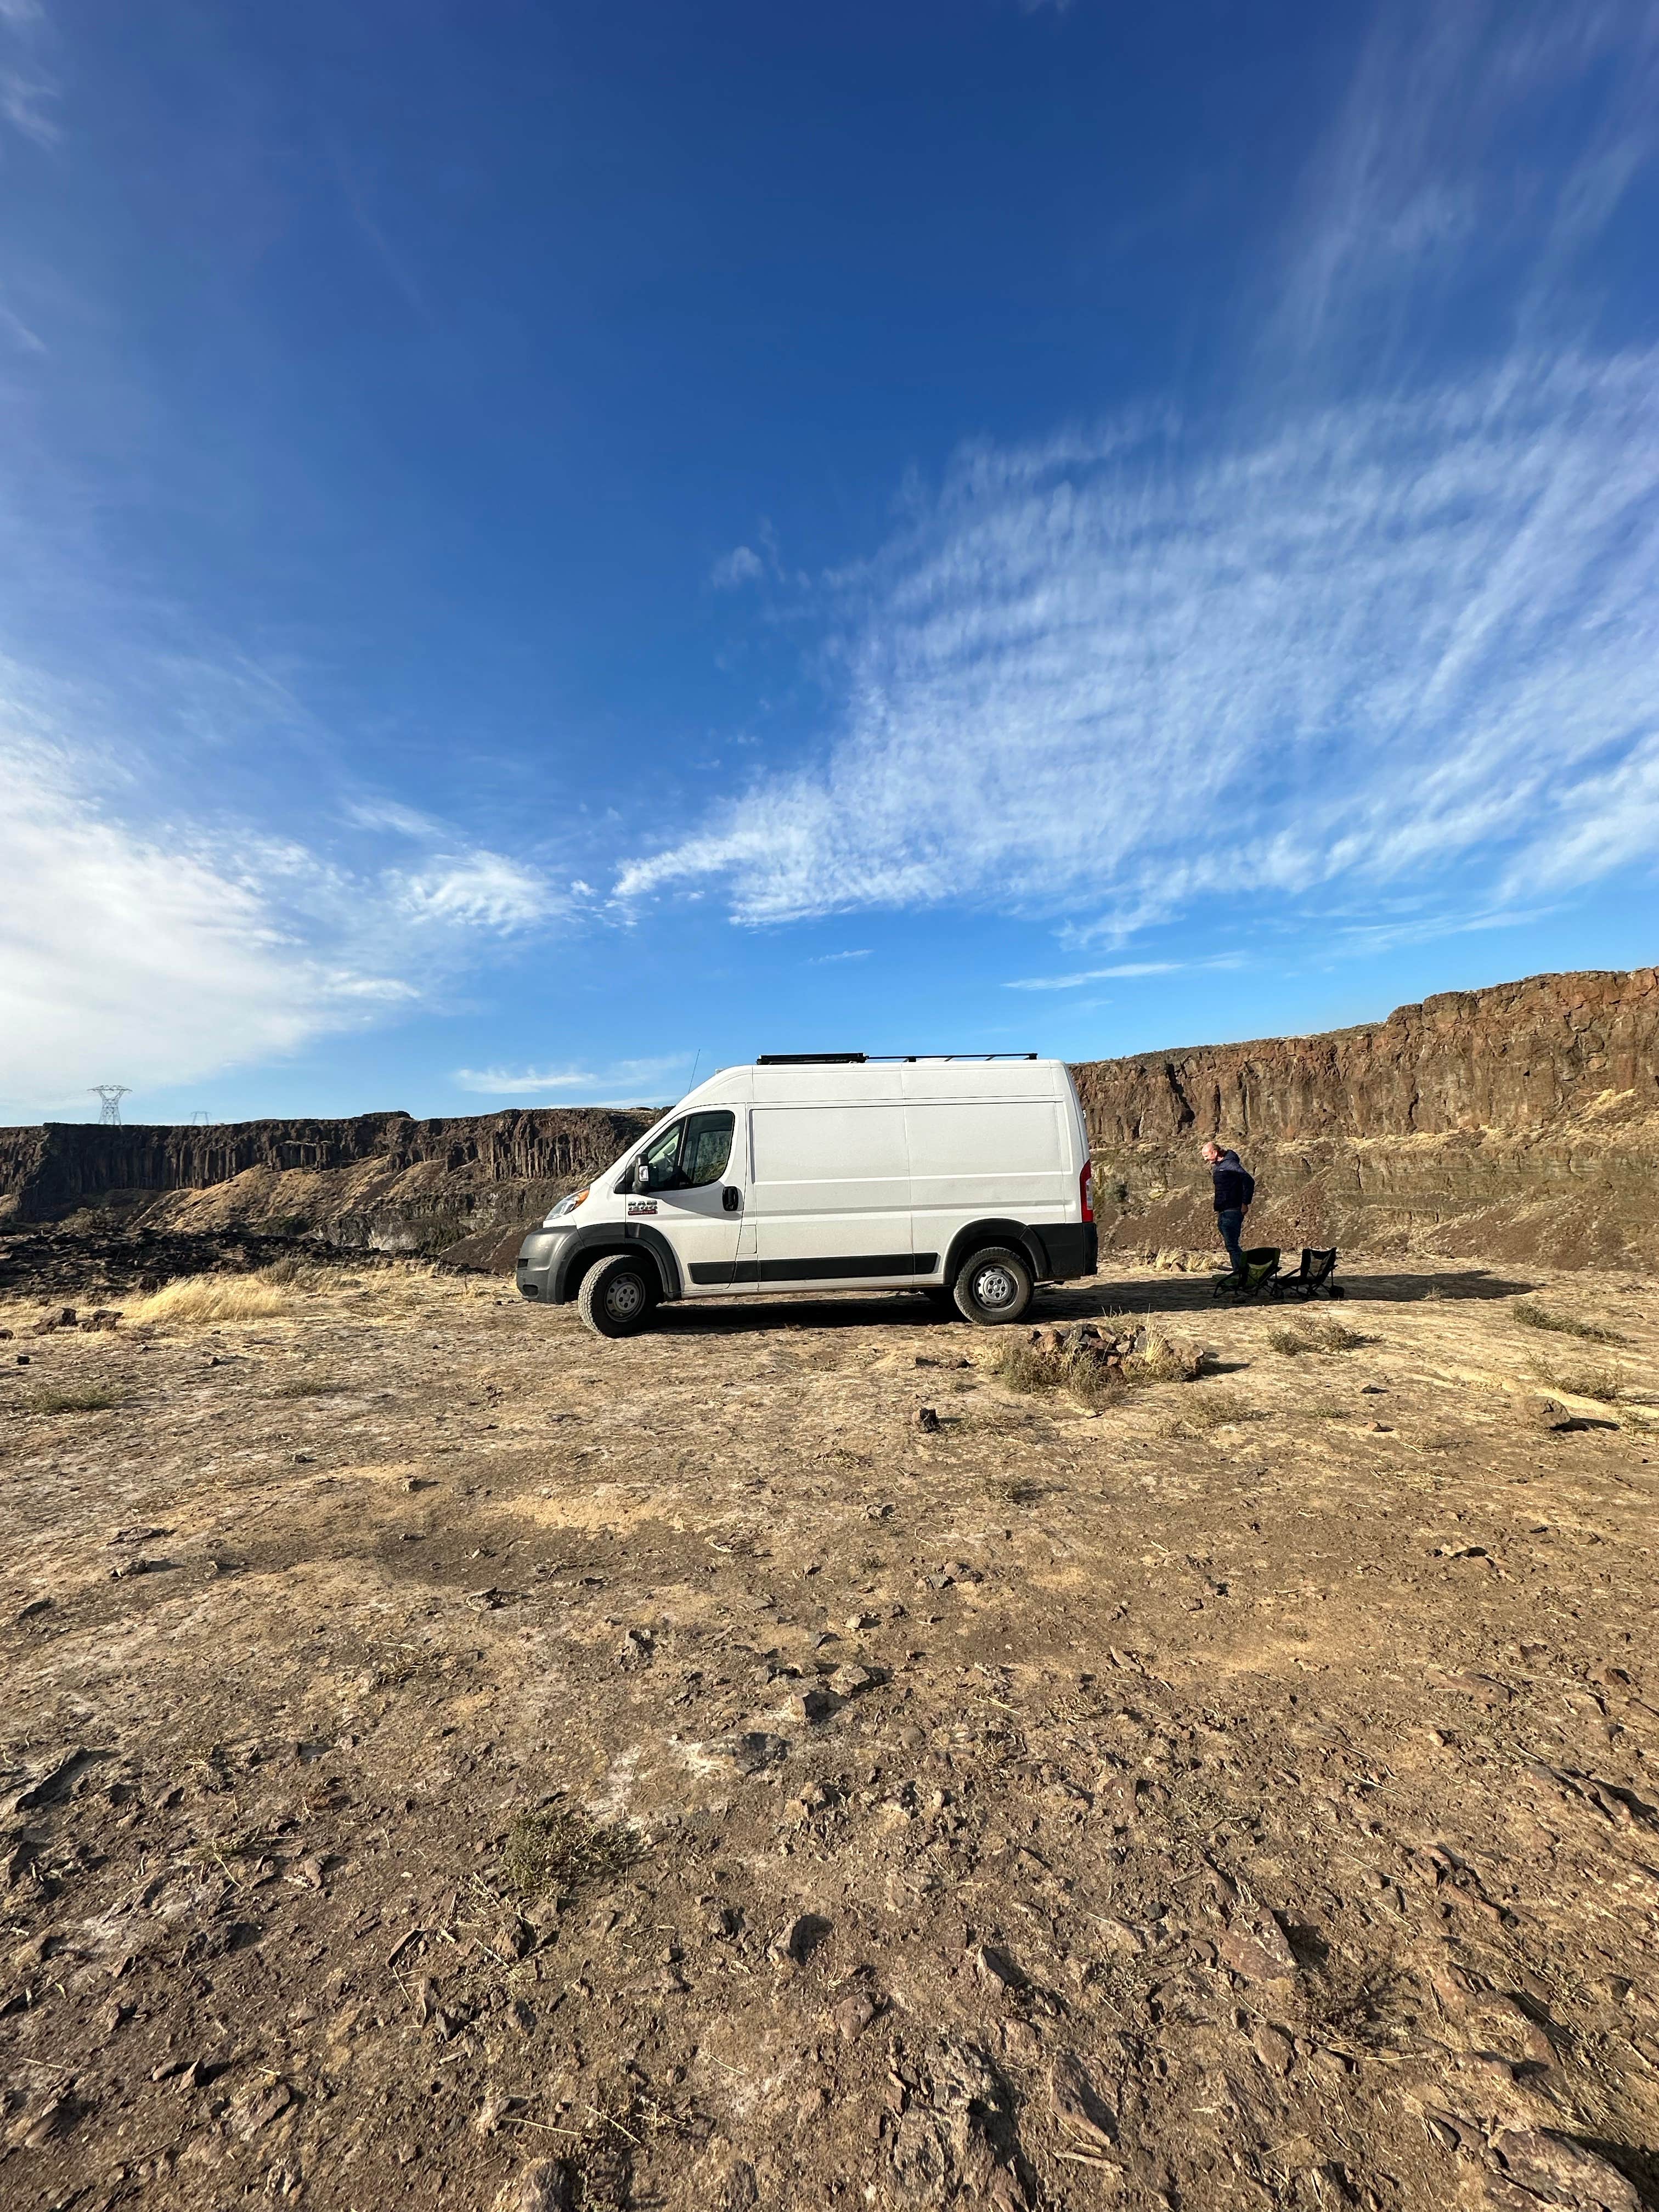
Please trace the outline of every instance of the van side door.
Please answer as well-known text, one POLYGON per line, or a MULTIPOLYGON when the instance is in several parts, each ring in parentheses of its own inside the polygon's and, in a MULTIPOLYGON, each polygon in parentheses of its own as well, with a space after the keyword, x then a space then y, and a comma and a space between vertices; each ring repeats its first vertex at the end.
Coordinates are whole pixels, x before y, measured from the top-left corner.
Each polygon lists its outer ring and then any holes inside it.
POLYGON ((765 1103, 750 1109, 751 1172, 750 1202, 756 1236, 756 1259, 739 1261, 739 1279, 766 1287, 873 1286, 909 1280, 914 1275, 909 1170, 902 1106, 896 1102, 811 1104, 765 1103))
POLYGON ((661 1133, 642 1155, 647 1187, 627 1191, 623 1199, 629 1220, 645 1219, 666 1237, 678 1258, 685 1292, 692 1297, 732 1287, 743 1217, 744 1186, 732 1173, 742 1164, 733 1158, 737 1135, 735 1112, 729 1109, 690 1113, 661 1133))

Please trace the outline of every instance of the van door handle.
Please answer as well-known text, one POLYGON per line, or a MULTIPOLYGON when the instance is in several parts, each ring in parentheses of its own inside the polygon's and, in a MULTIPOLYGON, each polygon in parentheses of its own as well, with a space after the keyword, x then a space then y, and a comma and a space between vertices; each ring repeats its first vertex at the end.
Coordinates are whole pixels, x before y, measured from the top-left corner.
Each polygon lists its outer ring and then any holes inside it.
POLYGON ((742 1206, 742 1197, 740 1190, 735 1187, 726 1186, 722 1190, 722 1208, 730 1214, 738 1212, 742 1206))

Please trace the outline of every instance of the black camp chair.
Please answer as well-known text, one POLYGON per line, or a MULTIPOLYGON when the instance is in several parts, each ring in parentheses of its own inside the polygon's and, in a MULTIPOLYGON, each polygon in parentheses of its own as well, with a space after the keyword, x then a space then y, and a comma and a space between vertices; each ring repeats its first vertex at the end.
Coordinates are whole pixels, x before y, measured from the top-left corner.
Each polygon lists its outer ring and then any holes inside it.
POLYGON ((1271 1295, 1276 1300, 1297 1297, 1309 1300, 1322 1296, 1334 1300, 1346 1297, 1346 1289, 1332 1281, 1338 1259, 1338 1249, 1319 1250, 1304 1247, 1298 1272, 1280 1276, 1271 1287, 1271 1295))
POLYGON ((1278 1248, 1255 1248, 1241 1253, 1244 1266, 1242 1273, 1231 1273, 1212 1279, 1212 1296, 1218 1298, 1226 1297, 1242 1300, 1255 1300, 1271 1293, 1277 1277, 1281 1255, 1278 1248))

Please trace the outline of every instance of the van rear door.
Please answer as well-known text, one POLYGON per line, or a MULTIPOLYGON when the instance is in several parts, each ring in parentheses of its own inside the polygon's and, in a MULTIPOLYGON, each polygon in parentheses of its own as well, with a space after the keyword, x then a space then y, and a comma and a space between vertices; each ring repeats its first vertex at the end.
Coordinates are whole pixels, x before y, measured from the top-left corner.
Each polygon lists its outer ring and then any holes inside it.
POLYGON ((751 1110, 750 1221, 756 1233, 756 1258, 738 1261, 738 1279, 751 1267, 758 1285, 782 1287, 873 1285, 910 1279, 915 1268, 911 1230, 911 1188, 902 1106, 899 1103, 758 1103, 751 1110))

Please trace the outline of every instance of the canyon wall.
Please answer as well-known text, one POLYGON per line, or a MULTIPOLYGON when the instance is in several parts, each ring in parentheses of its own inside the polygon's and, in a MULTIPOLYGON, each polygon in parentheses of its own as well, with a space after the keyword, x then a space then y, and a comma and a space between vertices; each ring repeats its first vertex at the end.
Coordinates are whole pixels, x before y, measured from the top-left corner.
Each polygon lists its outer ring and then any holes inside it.
MULTIPOLYGON (((1093 1136, 1103 1250, 1209 1254, 1216 1244, 1200 1142, 1213 1134, 1238 1147, 1259 1182, 1246 1240, 1294 1249, 1304 1243, 1553 1264, 1659 1267, 1659 982, 1648 969, 1548 975, 1402 1006, 1383 1021, 1322 1035, 1170 1050, 1080 1064, 1074 1071, 1093 1136)), ((57 1220, 88 1207, 161 1231, 250 1231, 318 1238, 346 1249, 442 1254, 461 1263, 509 1267, 520 1234, 562 1191, 606 1166, 655 1118, 648 1110, 547 1108, 418 1122, 403 1112, 195 1127, 60 1124, 0 1132, 0 1212, 18 1224, 57 1220)))
POLYGON ((341 1120, 275 1120, 210 1127, 69 1125, 0 1131, 0 1205, 17 1224, 58 1219, 93 1206, 159 1229, 209 1231, 239 1227, 322 1240, 348 1249, 448 1253, 459 1260, 489 1261, 572 1184, 602 1170, 657 1117, 647 1109, 536 1109, 423 1121, 396 1111, 341 1120))
POLYGON ((1215 1248, 1208 1175, 1197 1153, 1212 1135, 1238 1148, 1259 1184, 1246 1241, 1294 1248, 1308 1243, 1548 1263, 1659 1265, 1659 988, 1654 969, 1545 975, 1476 991, 1439 994, 1376 1023, 1316 1036, 1177 1049, 1083 1064, 1074 1071, 1095 1143, 1103 1247, 1126 1253, 1215 1248))

